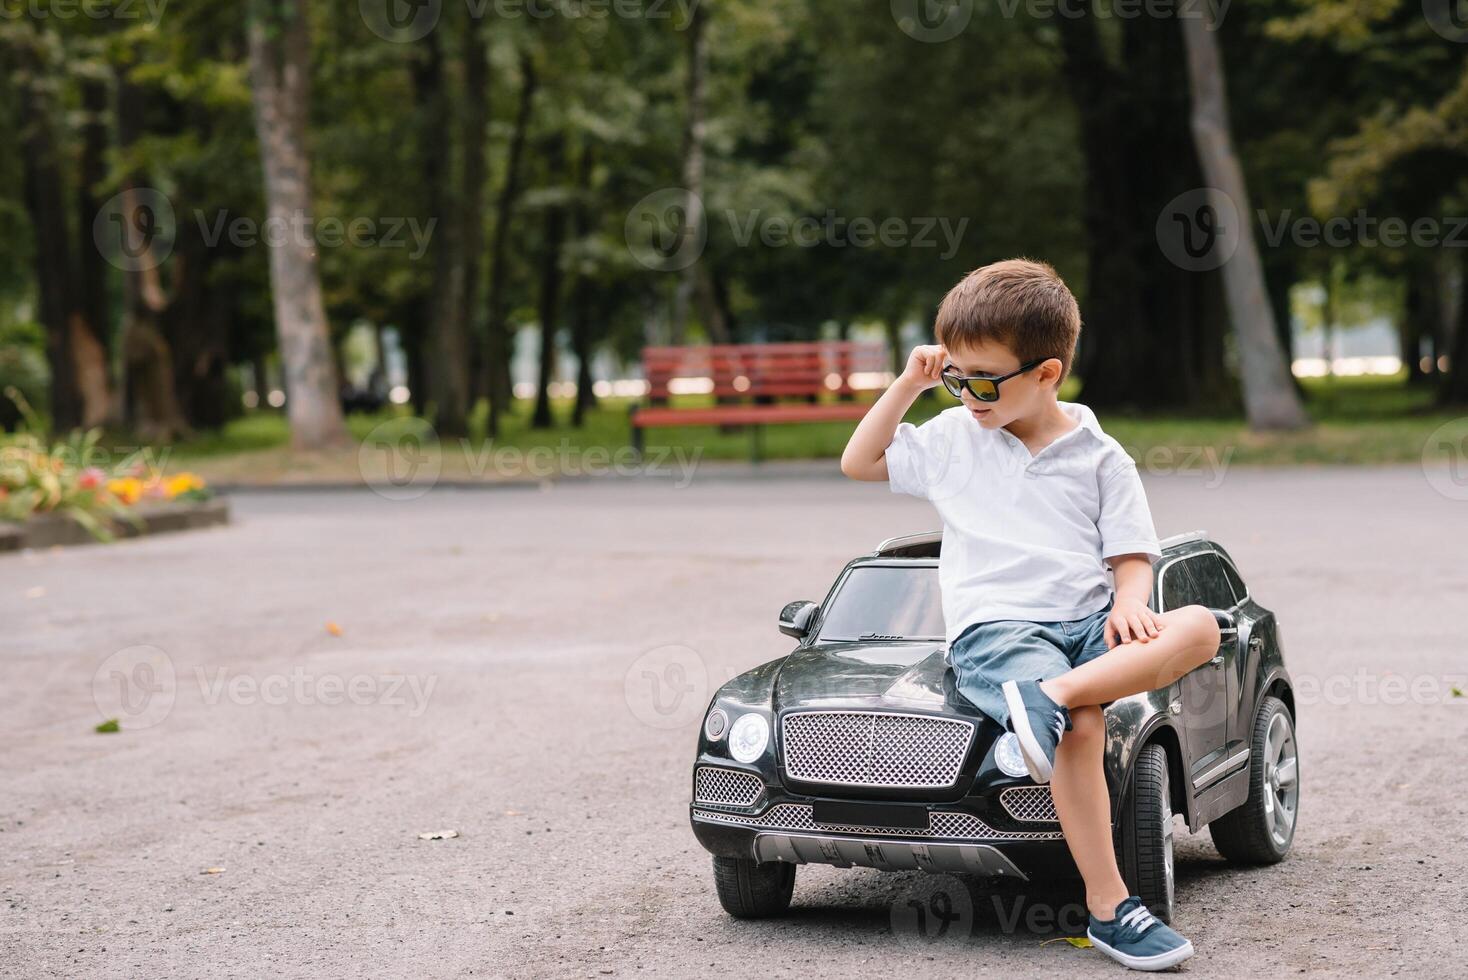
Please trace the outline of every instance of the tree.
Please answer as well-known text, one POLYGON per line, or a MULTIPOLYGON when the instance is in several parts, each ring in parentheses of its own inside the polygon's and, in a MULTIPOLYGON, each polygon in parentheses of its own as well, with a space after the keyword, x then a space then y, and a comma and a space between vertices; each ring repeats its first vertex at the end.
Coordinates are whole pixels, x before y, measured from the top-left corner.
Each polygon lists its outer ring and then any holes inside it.
POLYGON ((339 385, 329 337, 315 248, 294 233, 297 227, 310 227, 312 202, 310 158, 306 142, 310 92, 310 43, 304 0, 252 0, 248 31, 250 68, 257 135, 263 168, 268 218, 277 226, 293 230, 270 250, 269 261, 277 334, 286 378, 287 408, 295 450, 319 450, 346 444, 347 440, 339 399, 339 385))
POLYGON ((1232 200, 1241 216, 1238 248, 1222 269, 1227 306, 1240 354, 1241 383, 1248 422, 1254 430, 1295 430, 1309 424, 1280 345, 1275 320, 1251 223, 1247 216, 1252 215, 1242 170, 1234 149, 1229 125, 1223 67, 1214 32, 1214 24, 1197 16, 1180 18, 1186 49, 1193 104, 1192 124, 1200 164, 1207 182, 1232 200))

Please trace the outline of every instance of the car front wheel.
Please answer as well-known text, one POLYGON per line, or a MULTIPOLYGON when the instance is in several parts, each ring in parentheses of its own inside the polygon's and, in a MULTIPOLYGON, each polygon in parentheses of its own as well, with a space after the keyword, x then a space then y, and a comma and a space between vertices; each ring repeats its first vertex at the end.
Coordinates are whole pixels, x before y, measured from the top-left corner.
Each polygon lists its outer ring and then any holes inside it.
POLYGON ((1280 862, 1292 845, 1299 800, 1299 763, 1293 723, 1288 707, 1279 699, 1271 696, 1263 699, 1257 714, 1252 735, 1249 771, 1249 795, 1245 803, 1211 822, 1208 827, 1216 848, 1229 861, 1242 864, 1267 864, 1280 862))
POLYGON ((1127 795, 1119 826, 1119 864, 1125 881, 1156 918, 1164 922, 1170 921, 1174 906, 1173 810, 1171 804, 1170 776, 1166 751, 1161 744, 1151 743, 1140 749, 1132 773, 1130 791, 1127 795))
POLYGON ((759 862, 749 859, 714 856, 713 861, 716 887, 719 899, 726 912, 738 918, 765 918, 783 914, 788 908, 792 897, 796 865, 784 862, 759 862))

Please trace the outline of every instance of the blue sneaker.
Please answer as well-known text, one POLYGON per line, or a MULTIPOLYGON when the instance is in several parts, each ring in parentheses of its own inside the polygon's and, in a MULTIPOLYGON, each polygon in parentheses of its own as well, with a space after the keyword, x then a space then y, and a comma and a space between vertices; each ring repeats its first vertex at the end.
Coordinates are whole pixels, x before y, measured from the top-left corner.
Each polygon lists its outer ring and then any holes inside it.
POLYGON ((1051 777, 1056 750, 1064 732, 1071 727, 1069 711, 1042 692, 1038 681, 1010 681, 1003 682, 1002 689, 1009 714, 1010 727, 1017 737, 1026 766, 1033 780, 1040 784, 1048 783, 1051 777))
POLYGON ((1153 916, 1137 896, 1130 896, 1117 906, 1113 920, 1102 921, 1091 915, 1087 935, 1094 947, 1118 962, 1132 969, 1144 971, 1156 971, 1170 968, 1194 955, 1193 944, 1153 916))

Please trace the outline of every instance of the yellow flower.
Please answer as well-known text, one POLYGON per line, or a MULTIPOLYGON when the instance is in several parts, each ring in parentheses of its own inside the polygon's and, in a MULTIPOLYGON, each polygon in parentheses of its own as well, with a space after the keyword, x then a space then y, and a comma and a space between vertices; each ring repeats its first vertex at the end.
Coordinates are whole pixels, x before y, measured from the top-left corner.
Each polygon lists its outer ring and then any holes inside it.
POLYGON ((133 476, 108 480, 107 487, 108 491, 124 504, 129 505, 135 504, 140 497, 144 489, 141 481, 133 476))
POLYGON ((185 472, 174 475, 164 482, 165 493, 170 500, 189 492, 204 489, 204 482, 195 474, 185 472))

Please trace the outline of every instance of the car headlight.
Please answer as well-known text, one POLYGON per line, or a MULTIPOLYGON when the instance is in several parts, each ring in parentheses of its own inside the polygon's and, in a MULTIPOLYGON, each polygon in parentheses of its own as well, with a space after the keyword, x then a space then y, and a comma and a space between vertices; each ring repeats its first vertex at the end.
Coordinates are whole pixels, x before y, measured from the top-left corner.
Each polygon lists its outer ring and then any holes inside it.
POLYGON ((711 741, 716 741, 723 737, 728 728, 728 715, 722 708, 714 708, 707 716, 704 729, 706 737, 711 741))
POLYGON ((747 713, 737 719, 730 730, 729 739, 729 754, 737 761, 750 764, 762 755, 769 741, 769 725, 764 716, 756 713, 747 713))
POLYGON ((1012 777, 1026 776, 1028 772, 1016 735, 1011 732, 1005 732, 995 744, 994 753, 995 762, 1002 772, 1012 777))

